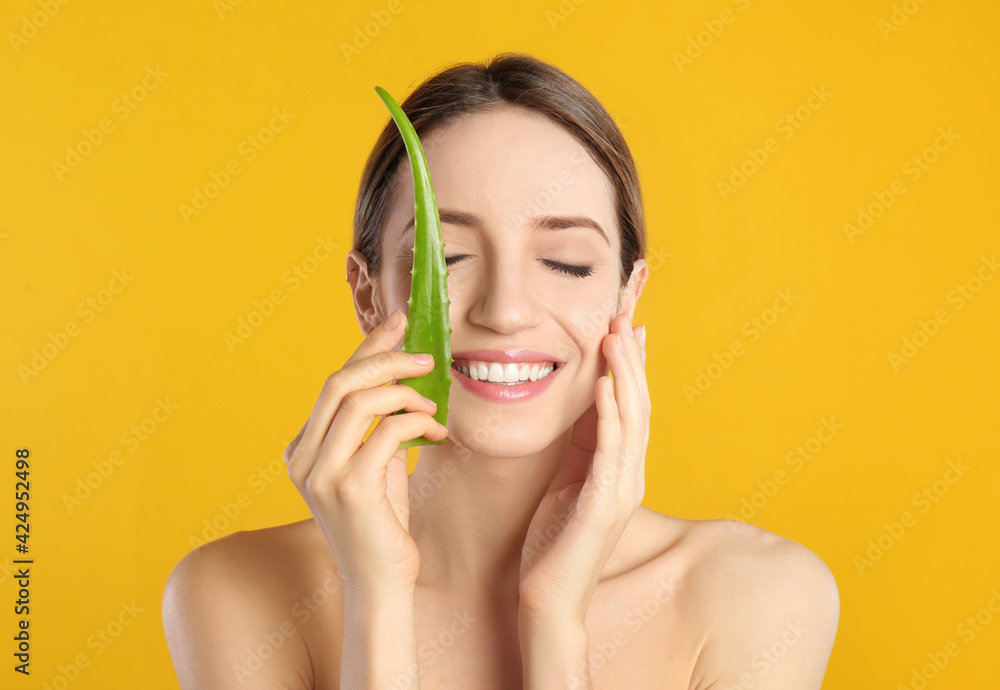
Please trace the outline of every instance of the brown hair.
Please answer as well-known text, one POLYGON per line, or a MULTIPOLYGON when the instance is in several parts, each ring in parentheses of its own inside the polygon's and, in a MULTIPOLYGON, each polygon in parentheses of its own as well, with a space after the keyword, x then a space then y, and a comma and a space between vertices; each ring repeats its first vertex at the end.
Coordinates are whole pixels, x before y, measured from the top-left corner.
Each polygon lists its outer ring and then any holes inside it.
MULTIPOLYGON (((646 236, 641 193, 636 167, 627 143, 613 119, 601 103, 582 85, 560 69, 526 54, 503 53, 480 63, 461 63, 438 72, 419 85, 400 105, 421 137, 431 129, 478 111, 493 110, 512 105, 522 107, 544 115, 561 125, 585 147, 608 178, 615 194, 615 208, 621 235, 621 286, 625 285, 631 275, 634 261, 645 256, 646 236)), ((362 176, 355 210, 353 245, 366 259, 370 276, 375 280, 380 272, 380 239, 386 216, 393 202, 392 176, 405 157, 405 146, 394 122, 389 118, 368 158, 362 176)))

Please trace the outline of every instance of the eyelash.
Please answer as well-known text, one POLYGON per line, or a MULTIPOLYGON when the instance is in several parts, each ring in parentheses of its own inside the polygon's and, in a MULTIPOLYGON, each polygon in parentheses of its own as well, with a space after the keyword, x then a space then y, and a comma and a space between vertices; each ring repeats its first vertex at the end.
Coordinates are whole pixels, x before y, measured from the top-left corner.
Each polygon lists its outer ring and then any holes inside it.
MULTIPOLYGON (((593 272, 593 267, 587 266, 580 266, 564 264, 548 260, 542 260, 546 265, 563 274, 581 278, 590 276, 593 272)), ((457 255, 445 258, 446 267, 449 267, 458 260, 466 257, 468 255, 457 255)))

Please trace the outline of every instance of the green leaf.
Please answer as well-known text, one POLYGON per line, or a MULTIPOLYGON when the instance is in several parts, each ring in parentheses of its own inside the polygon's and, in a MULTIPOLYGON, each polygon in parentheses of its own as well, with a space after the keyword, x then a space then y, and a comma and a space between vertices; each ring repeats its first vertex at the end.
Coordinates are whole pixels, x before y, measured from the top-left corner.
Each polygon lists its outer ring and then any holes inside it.
MULTIPOLYGON (((409 119, 393 98, 382 87, 376 86, 376 91, 387 107, 404 141, 414 181, 415 219, 412 277, 407 325, 405 329, 403 351, 411 353, 430 353, 434 358, 434 369, 424 376, 401 379, 397 383, 406 384, 438 403, 434 418, 441 424, 447 424, 452 359, 450 345, 452 331, 449 316, 450 303, 447 287, 448 272, 446 267, 440 219, 426 157, 421 143, 409 119)), ((400 449, 421 445, 440 444, 445 440, 433 441, 422 436, 400 443, 400 449)), ((394 414, 402 414, 407 410, 400 410, 394 414)))

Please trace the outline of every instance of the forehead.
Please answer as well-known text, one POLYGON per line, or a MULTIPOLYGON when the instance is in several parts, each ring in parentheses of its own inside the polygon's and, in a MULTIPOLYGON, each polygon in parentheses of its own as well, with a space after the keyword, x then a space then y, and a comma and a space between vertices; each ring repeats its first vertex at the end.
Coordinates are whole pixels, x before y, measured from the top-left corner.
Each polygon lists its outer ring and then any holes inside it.
MULTIPOLYGON (((475 113, 433 129, 421 139, 428 161, 438 207, 471 212, 483 218, 487 229, 497 232, 517 232, 530 230, 537 215, 589 216, 603 227, 614 249, 620 244, 613 189, 603 172, 591 158, 586 148, 562 127, 543 115, 520 108, 506 108, 475 113)), ((409 164, 404 157, 395 178, 395 201, 388 217, 387 233, 392 241, 401 237, 405 227, 413 218, 413 184, 409 164)))

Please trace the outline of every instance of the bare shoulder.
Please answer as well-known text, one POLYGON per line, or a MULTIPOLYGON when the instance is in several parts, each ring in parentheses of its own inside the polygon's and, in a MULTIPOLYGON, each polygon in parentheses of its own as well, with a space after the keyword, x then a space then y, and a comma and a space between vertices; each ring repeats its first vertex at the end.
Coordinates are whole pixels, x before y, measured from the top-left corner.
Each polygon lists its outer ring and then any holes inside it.
POLYGON ((698 584, 696 593, 706 600, 701 603, 709 609, 712 602, 724 602, 728 610, 727 594, 743 602, 753 601, 744 596, 752 592, 764 595, 783 594, 783 601, 792 595, 806 595, 809 600, 826 604, 828 609, 839 615, 839 594, 834 576, 823 560, 806 546, 751 524, 727 519, 693 520, 669 516, 642 506, 634 521, 632 539, 637 545, 628 550, 634 560, 641 562, 653 560, 677 572, 682 570, 686 580, 698 584))
POLYGON ((309 654, 302 636, 298 634, 288 611, 299 589, 295 573, 303 572, 301 565, 307 551, 302 549, 311 537, 304 522, 257 530, 238 532, 199 546, 184 556, 172 570, 165 584, 162 603, 162 618, 169 649, 182 689, 282 687, 291 688, 311 687, 309 654))
POLYGON ((683 539, 690 554, 689 576, 698 611, 703 611, 706 637, 696 663, 691 687, 705 690, 739 686, 759 689, 792 687, 819 690, 832 649, 839 620, 839 592, 834 576, 825 562, 808 547, 748 523, 725 519, 689 522, 683 539))

